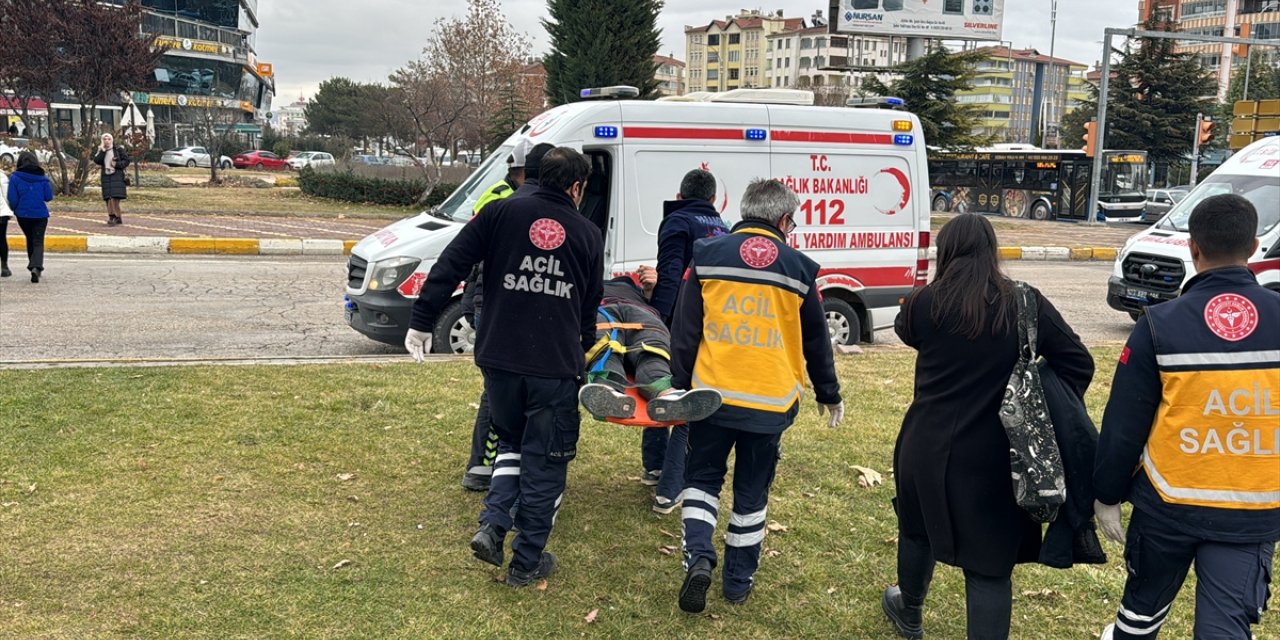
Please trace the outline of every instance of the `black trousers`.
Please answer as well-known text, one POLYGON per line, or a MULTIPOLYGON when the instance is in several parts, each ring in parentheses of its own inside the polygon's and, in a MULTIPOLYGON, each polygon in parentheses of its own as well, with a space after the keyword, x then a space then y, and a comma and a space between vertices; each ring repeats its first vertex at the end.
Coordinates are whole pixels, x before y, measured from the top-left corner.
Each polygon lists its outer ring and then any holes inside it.
POLYGON ((485 385, 490 404, 493 428, 498 436, 498 447, 489 492, 485 497, 480 522, 490 524, 503 534, 515 525, 520 530, 512 545, 511 567, 521 571, 530 571, 539 564, 563 497, 569 461, 576 457, 580 423, 577 400, 578 382, 575 378, 556 379, 525 376, 495 369, 484 369, 485 385), (518 499, 521 506, 513 523, 510 512, 518 499))
POLYGON ((1197 579, 1193 636, 1197 640, 1248 640, 1251 636, 1250 625, 1259 623, 1261 615, 1267 604, 1275 542, 1257 543, 1222 543, 1188 536, 1172 528, 1162 520, 1140 509, 1134 509, 1127 535, 1125 557, 1129 574, 1115 623, 1115 639, 1122 640, 1143 638, 1154 640, 1170 613, 1171 606, 1194 561, 1197 579))
POLYGON ((17 217, 18 223, 26 238, 26 249, 29 260, 27 270, 44 271, 44 245, 45 233, 48 223, 48 218, 39 218, 17 217))
POLYGON ((7 268, 9 255, 9 248, 7 240, 7 229, 10 216, 0 217, 0 264, 7 268))
MULTIPOLYGON (((1012 593, 1011 576, 984 576, 964 569, 966 588, 967 640, 1005 640, 1009 637, 1012 605, 1012 593)), ((904 601, 910 605, 923 605, 933 576, 935 561, 927 537, 914 538, 900 537, 898 548, 898 579, 904 601)))

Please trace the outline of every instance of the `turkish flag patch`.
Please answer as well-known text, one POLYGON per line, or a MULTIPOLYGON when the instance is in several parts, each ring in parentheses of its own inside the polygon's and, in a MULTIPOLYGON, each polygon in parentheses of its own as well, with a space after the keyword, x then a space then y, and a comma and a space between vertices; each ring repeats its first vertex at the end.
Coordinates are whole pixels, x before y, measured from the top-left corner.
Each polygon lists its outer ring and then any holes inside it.
POLYGON ((1122 351, 1119 357, 1119 363, 1127 366, 1131 352, 1130 348, 1126 346, 1122 351))

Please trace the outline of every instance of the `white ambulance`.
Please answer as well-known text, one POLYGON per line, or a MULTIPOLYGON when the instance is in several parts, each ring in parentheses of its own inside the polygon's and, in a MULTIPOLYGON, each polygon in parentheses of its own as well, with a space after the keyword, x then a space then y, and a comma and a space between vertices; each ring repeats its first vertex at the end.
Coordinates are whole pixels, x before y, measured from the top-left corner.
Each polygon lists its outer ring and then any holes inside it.
POLYGON ((1255 142, 1232 156, 1202 182, 1157 223, 1129 239, 1118 256, 1109 283, 1107 301, 1112 308, 1129 313, 1134 320, 1138 319, 1147 306, 1177 297, 1186 281, 1195 275, 1189 248, 1188 221, 1193 210, 1201 202, 1214 195, 1233 193, 1247 198, 1257 209, 1259 248, 1248 264, 1262 285, 1280 292, 1280 137, 1269 137, 1255 142))
MULTIPOLYGON (((845 345, 872 339, 873 331, 891 327, 902 297, 927 280, 930 218, 926 147, 917 117, 894 108, 902 101, 881 98, 879 108, 814 107, 812 92, 777 90, 740 90, 669 101, 633 101, 634 88, 615 87, 584 91, 584 96, 605 98, 564 105, 540 114, 513 135, 437 208, 388 226, 357 243, 350 256, 345 302, 347 323, 360 333, 387 344, 402 345, 412 305, 430 268, 471 215, 479 194, 505 176, 507 154, 519 140, 577 148, 590 159, 593 169, 581 211, 604 235, 606 276, 632 273, 641 265, 654 265, 664 201, 674 199, 684 173, 697 167, 717 176, 716 206, 730 226, 739 221, 739 199, 751 179, 769 177, 784 180, 802 201, 790 243, 821 263, 820 284, 832 339, 845 345)), ((461 288, 434 328, 436 351, 461 353, 470 350, 475 334, 461 314, 461 288)))

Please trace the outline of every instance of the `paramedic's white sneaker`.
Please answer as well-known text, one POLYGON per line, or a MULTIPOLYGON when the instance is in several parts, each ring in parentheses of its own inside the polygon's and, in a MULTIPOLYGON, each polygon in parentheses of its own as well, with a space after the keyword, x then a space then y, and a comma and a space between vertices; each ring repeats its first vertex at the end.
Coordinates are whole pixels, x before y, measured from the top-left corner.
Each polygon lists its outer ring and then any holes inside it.
POLYGON ((1116 624, 1112 623, 1105 628, 1101 635, 1100 640, 1113 640, 1114 634, 1115 625, 1116 624))
POLYGON ((580 403, 594 416, 598 418, 630 418, 635 415, 636 405, 634 398, 618 392, 607 385, 598 383, 586 384, 581 388, 578 395, 580 403))
POLYGON ((663 422, 688 422, 706 419, 720 408, 722 401, 721 394, 715 389, 678 390, 653 399, 648 402, 648 411, 651 418, 663 422))

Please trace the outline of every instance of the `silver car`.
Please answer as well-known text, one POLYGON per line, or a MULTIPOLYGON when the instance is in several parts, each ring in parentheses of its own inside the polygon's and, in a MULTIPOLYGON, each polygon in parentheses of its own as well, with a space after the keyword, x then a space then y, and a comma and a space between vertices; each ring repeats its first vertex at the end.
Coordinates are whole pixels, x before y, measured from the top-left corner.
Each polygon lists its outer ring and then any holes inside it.
MULTIPOLYGON (((161 163, 173 167, 200 167, 209 168, 211 156, 204 147, 189 146, 164 151, 161 157, 161 163)), ((232 160, 223 154, 219 161, 219 168, 228 169, 232 167, 232 160)))
POLYGON ((1154 189, 1148 191, 1147 204, 1139 221, 1146 223, 1155 223, 1164 216, 1179 202, 1187 196, 1188 190, 1174 188, 1154 189))

